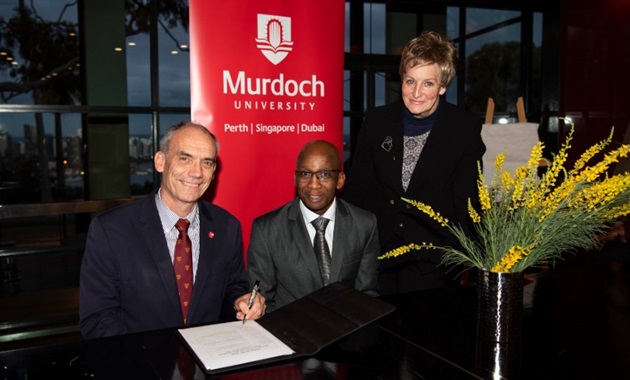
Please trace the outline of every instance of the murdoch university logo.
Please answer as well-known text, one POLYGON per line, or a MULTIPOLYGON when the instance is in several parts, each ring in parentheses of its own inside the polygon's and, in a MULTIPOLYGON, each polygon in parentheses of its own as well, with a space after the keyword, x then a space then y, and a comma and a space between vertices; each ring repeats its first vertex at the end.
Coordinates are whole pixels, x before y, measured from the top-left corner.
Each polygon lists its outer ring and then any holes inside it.
POLYGON ((258 35, 256 39, 257 47, 269 61, 275 65, 279 64, 288 54, 292 50, 293 42, 291 39, 291 18, 281 16, 273 15, 257 14, 258 18, 257 25, 258 35))

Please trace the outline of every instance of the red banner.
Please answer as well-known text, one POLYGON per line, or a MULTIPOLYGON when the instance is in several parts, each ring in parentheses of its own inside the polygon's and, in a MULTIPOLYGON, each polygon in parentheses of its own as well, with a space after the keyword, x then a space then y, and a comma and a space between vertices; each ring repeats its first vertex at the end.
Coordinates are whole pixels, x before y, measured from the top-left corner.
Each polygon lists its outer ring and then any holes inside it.
POLYGON ((343 100, 344 0, 224 1, 190 0, 191 94, 192 120, 206 125, 217 137, 220 145, 218 170, 212 194, 208 195, 214 202, 232 212, 242 222, 245 247, 248 243, 252 219, 289 201, 296 195, 293 177, 298 152, 305 142, 315 139, 325 139, 335 144, 343 153, 343 100))

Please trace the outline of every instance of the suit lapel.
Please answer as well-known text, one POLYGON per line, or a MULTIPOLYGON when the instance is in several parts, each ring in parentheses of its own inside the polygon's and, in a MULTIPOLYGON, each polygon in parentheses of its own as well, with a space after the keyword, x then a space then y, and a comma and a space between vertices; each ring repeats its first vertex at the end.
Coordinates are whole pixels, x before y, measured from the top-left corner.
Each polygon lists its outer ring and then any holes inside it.
POLYGON ((340 278, 341 270, 345 257, 350 250, 348 249, 350 242, 346 235, 341 231, 347 231, 351 226, 350 216, 345 205, 341 199, 337 198, 336 201, 336 208, 333 237, 333 246, 331 266, 331 274, 330 281, 331 283, 336 281, 340 278))
POLYGON ((299 255, 301 255, 308 269, 321 286, 323 286, 319 265, 315 256, 310 238, 304 222, 303 216, 300 211, 299 200, 297 197, 292 203, 288 211, 288 223, 292 239, 299 255))
POLYGON ((386 152, 386 159, 384 160, 385 168, 382 172, 389 177, 388 183, 395 184, 398 193, 403 194, 402 182, 400 178, 402 171, 403 147, 404 138, 403 133, 404 128, 403 123, 403 114, 404 106, 401 101, 401 106, 394 108, 395 111, 391 112, 386 115, 386 119, 383 125, 383 138, 379 148, 386 152))
POLYGON ((198 202, 199 212, 200 232, 199 242, 200 248, 197 270, 189 314, 189 321, 193 317, 196 307, 202 301, 202 290, 209 286, 212 287, 210 280, 212 269, 221 267, 216 262, 219 256, 215 254, 215 242, 214 237, 215 223, 209 210, 203 206, 203 202, 198 202))

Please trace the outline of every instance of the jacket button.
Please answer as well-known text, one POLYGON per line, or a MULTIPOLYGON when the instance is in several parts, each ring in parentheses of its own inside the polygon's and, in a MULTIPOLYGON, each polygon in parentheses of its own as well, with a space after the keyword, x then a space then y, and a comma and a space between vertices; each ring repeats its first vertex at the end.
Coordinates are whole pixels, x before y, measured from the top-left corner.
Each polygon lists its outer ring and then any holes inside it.
POLYGON ((400 226, 401 228, 405 226, 404 225, 402 222, 399 224, 399 228, 400 226))
POLYGON ((406 204, 406 208, 409 209, 412 207, 410 204, 406 204))
POLYGON ((393 205, 394 204, 394 200, 393 199, 388 202, 393 205))

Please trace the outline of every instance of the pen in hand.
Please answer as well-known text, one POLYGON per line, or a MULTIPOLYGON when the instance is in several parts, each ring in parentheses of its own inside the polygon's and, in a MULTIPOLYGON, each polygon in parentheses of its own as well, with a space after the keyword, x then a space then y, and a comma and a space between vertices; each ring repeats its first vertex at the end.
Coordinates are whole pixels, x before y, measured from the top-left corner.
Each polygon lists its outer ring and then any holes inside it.
MULTIPOLYGON (((248 309, 252 309, 251 308, 253 305, 254 300, 256 296, 259 291, 259 280, 256 280, 254 286, 252 290, 251 295, 248 302, 248 309)), ((243 319, 242 323, 244 324, 246 320, 246 313, 243 317, 243 319)))

